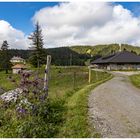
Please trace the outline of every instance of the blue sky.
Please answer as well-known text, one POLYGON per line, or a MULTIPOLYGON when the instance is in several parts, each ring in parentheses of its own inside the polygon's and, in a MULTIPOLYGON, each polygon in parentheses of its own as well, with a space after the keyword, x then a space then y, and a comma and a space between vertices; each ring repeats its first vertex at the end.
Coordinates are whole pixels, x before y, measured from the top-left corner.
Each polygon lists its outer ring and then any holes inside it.
POLYGON ((19 29, 23 31, 27 34, 29 34, 33 29, 33 25, 31 19, 35 13, 37 11, 41 9, 41 8, 48 7, 48 6, 51 7, 60 3, 56 2, 0 2, 0 18, 1 20, 5 20, 9 22, 13 27, 19 29))
POLYGON ((136 16, 140 16, 140 2, 116 2, 116 4, 120 4, 125 8, 131 10, 135 17, 136 16))

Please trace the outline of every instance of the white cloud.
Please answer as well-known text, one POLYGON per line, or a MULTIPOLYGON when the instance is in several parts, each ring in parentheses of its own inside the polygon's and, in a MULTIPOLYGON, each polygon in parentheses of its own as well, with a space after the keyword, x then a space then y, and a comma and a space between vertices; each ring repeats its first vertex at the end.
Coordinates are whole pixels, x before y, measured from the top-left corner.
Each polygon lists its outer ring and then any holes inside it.
POLYGON ((10 47, 11 48, 23 49, 27 48, 27 43, 26 39, 27 40, 24 33, 23 32, 12 27, 7 21, 1 20, 0 21, 0 47, 2 43, 4 40, 7 40, 10 47))
POLYGON ((91 45, 109 43, 127 43, 131 44, 140 45, 140 19, 136 17, 133 16, 133 13, 127 9, 124 8, 120 5, 114 5, 110 3, 106 3, 100 2, 101 3, 93 2, 82 2, 80 3, 76 2, 73 2, 69 3, 62 3, 59 5, 52 7, 48 7, 41 9, 35 13, 34 17, 33 18, 34 23, 38 20, 43 30, 45 44, 50 47, 64 46, 71 45, 85 45, 83 44, 91 45))

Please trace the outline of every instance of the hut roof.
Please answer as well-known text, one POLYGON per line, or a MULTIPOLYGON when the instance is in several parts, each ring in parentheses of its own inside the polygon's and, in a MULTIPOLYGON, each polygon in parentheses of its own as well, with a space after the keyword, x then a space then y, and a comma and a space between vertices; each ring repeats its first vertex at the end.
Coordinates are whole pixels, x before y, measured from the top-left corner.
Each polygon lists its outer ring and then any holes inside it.
POLYGON ((17 64, 13 66, 12 69, 19 69, 23 68, 26 69, 27 67, 23 64, 17 64))
POLYGON ((116 63, 122 63, 120 64, 124 63, 122 64, 128 63, 126 64, 131 63, 140 63, 140 56, 134 53, 127 51, 123 51, 121 52, 117 52, 117 53, 102 57, 97 59, 90 63, 93 64, 101 64, 116 63))

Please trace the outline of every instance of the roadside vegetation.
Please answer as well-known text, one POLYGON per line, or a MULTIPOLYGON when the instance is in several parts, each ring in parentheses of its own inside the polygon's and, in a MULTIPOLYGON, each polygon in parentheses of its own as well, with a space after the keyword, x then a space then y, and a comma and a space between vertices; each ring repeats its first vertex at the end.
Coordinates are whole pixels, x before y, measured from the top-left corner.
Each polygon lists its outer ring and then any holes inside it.
POLYGON ((82 138, 93 137, 99 137, 101 134, 96 133, 91 136, 90 131, 95 131, 90 128, 88 121, 88 95, 93 88, 111 78, 111 74, 106 72, 102 72, 92 71, 91 75, 91 84, 88 83, 88 67, 84 66, 88 58, 87 66, 90 62, 91 53, 84 55, 73 51, 68 48, 61 48, 62 52, 58 53, 56 50, 51 54, 44 49, 44 45, 42 32, 41 28, 37 22, 34 32, 28 37, 32 42, 30 47, 32 50, 28 53, 22 53, 24 50, 14 50, 14 54, 18 55, 18 52, 20 51, 21 56, 29 54, 26 62, 26 66, 30 66, 24 72, 23 68, 15 74, 12 74, 11 69, 10 58, 11 56, 8 43, 6 40, 3 43, 0 53, 0 60, 4 62, 0 66, 0 88, 2 88, 1 92, 16 89, 21 90, 20 94, 15 90, 10 92, 10 95, 4 94, 4 98, 0 100, 0 138, 44 138, 67 137, 71 138, 74 137, 82 138), (46 63, 46 57, 48 58, 52 58, 51 67, 48 59, 47 60, 47 67, 45 67, 46 63), (4 99, 8 97, 8 101, 4 99), (47 57, 47 54, 52 55, 47 57), (76 65, 78 66, 71 66, 76 65))
POLYGON ((130 79, 132 83, 132 84, 139 88, 140 88, 140 74, 135 74, 137 75, 132 75, 131 74, 130 79))
MULTIPOLYGON (((95 87, 99 84, 108 79, 111 78, 109 73, 103 72, 98 72, 92 71, 92 80, 90 86, 88 83, 88 71, 87 67, 60 67, 52 66, 51 69, 49 87, 49 100, 46 101, 47 110, 49 110, 48 115, 45 114, 43 119, 41 116, 37 116, 23 117, 19 118, 16 116, 16 112, 13 106, 7 109, 1 109, 1 114, 0 120, 1 124, 0 129, 0 137, 56 137, 91 137, 90 132, 90 127, 88 124, 88 117, 87 113, 88 109, 87 102, 89 92, 95 87)), ((0 76, 3 77, 1 83, 0 81, 0 86, 7 90, 14 88, 14 84, 10 83, 8 79, 9 74, 5 74, 4 72, 0 72, 0 76), (6 87, 5 84, 3 84, 6 83, 6 87)), ((43 75, 44 67, 42 67, 39 72, 39 74, 42 78, 43 75)), ((20 80, 18 75, 13 75, 18 82, 20 80)), ((100 135, 95 133, 93 137, 97 137, 100 135)), ((35 67, 33 71, 36 71, 35 67)))

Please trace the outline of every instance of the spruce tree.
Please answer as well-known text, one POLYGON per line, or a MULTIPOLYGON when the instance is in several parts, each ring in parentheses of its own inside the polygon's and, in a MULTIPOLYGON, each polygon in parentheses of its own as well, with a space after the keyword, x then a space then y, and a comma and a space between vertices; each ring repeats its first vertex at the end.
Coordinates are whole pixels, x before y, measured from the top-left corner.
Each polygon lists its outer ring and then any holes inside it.
POLYGON ((4 71, 5 69, 6 75, 8 73, 8 69, 11 69, 11 64, 9 54, 8 48, 9 48, 8 42, 6 40, 4 41, 3 42, 1 48, 3 61, 1 62, 1 66, 4 71))
POLYGON ((40 28, 38 21, 35 26, 35 30, 29 37, 29 38, 32 42, 31 47, 33 50, 33 52, 30 58, 29 59, 30 63, 34 66, 39 68, 42 64, 45 64, 45 53, 43 47, 44 46, 43 39, 42 31, 41 26, 40 28))

